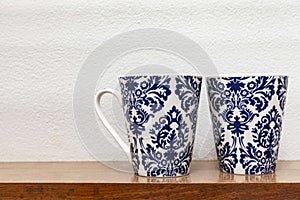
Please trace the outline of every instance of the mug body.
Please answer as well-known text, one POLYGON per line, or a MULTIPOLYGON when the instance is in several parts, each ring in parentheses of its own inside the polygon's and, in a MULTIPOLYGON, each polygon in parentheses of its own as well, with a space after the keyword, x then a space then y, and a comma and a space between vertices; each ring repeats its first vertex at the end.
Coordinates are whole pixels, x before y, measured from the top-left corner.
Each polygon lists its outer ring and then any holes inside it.
POLYGON ((125 121, 129 140, 133 169, 135 174, 143 176, 165 177, 188 175, 191 162, 197 122, 197 116, 202 79, 200 76, 184 75, 174 75, 142 76, 127 76, 119 77, 125 121))
POLYGON ((220 170, 224 172, 239 174, 269 174, 275 172, 282 127, 282 121, 286 99, 288 76, 278 75, 273 76, 269 75, 260 75, 258 76, 227 76, 209 77, 206 79, 211 116, 213 128, 215 144, 218 158, 220 170))

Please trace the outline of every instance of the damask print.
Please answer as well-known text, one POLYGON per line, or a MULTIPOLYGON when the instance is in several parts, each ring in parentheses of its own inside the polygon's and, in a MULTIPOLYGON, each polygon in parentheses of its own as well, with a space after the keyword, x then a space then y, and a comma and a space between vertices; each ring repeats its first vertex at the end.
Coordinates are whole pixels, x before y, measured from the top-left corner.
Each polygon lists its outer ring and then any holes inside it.
POLYGON ((138 157, 139 146, 143 146, 143 139, 141 136, 142 132, 145 131, 145 125, 154 114, 162 109, 165 101, 167 101, 168 97, 171 93, 170 86, 170 77, 166 76, 153 76, 149 77, 139 76, 130 76, 128 77, 122 77, 120 82, 121 90, 123 95, 123 99, 124 111, 126 119, 129 123, 129 129, 133 132, 134 136, 132 138, 131 144, 133 144, 131 147, 131 154, 133 162, 134 170, 137 172, 139 168, 138 157))
POLYGON ((202 79, 201 77, 191 76, 184 76, 182 77, 177 77, 175 78, 176 82, 176 88, 175 93, 181 101, 181 107, 186 113, 187 111, 187 115, 193 123, 194 126, 192 128, 193 132, 196 129, 197 111, 199 104, 199 98, 201 90, 202 79))
POLYGON ((268 149, 278 146, 278 144, 280 139, 280 135, 282 123, 282 117, 279 113, 275 106, 273 106, 267 115, 263 116, 260 121, 259 121, 254 125, 257 127, 253 128, 252 134, 253 133, 254 142, 256 142, 257 146, 258 147, 262 147, 268 149))
POLYGON ((231 102, 228 98, 230 95, 230 91, 227 91, 227 89, 224 93, 225 88, 225 84, 218 80, 220 79, 216 78, 210 78, 208 79, 207 80, 207 84, 208 96, 211 103, 211 105, 210 103, 212 109, 219 113, 223 105, 226 105, 231 102))
POLYGON ((126 153, 130 153, 132 166, 135 174, 143 176, 156 176, 160 177, 179 176, 188 175, 191 161, 196 129, 200 94, 201 90, 202 77, 196 75, 192 76, 188 75, 148 75, 138 76, 131 75, 118 77, 121 90, 123 112, 125 119, 125 125, 127 130, 129 146, 121 139, 117 130, 114 130, 113 126, 107 121, 103 114, 100 104, 102 96, 107 93, 119 98, 120 92, 108 88, 98 91, 94 99, 94 102, 98 116, 108 130, 126 153))
POLYGON ((156 145, 156 148, 170 149, 168 148, 176 149, 180 148, 187 140, 189 129, 186 125, 186 124, 182 119, 182 115, 180 111, 179 111, 174 105, 171 110, 166 113, 168 114, 163 117, 159 118, 159 121, 160 127, 157 127, 155 123, 154 125, 154 129, 150 129, 150 133, 152 142, 156 145))
POLYGON ((210 103, 211 116, 213 125, 214 136, 220 167, 223 171, 233 173, 238 163, 240 163, 245 171, 245 174, 270 173, 274 172, 278 153, 278 145, 280 138, 282 113, 285 100, 287 84, 287 77, 263 76, 248 76, 244 77, 208 78, 207 83, 208 94, 210 103), (270 109, 270 102, 276 96, 275 91, 281 105, 282 111, 278 112, 275 105, 270 109), (252 135, 253 140, 244 142, 246 133, 252 135), (225 139, 225 134, 230 134, 231 141, 225 139), (268 115, 261 116, 262 111, 268 111, 268 115), (275 89, 277 78, 278 80, 278 86, 277 90, 275 89))
POLYGON ((202 78, 195 76, 128 76, 120 78, 120 84, 123 97, 123 107, 127 123, 127 127, 130 134, 129 140, 131 147, 131 154, 134 171, 137 174, 141 173, 148 176, 170 176, 187 175, 192 157, 193 146, 196 128, 197 116, 197 112, 199 104, 200 91, 202 78), (159 116, 156 120, 155 116, 159 116))
POLYGON ((256 113, 254 113, 249 109, 245 108, 241 110, 238 110, 238 114, 236 114, 236 109, 232 110, 230 109, 226 109, 221 115, 226 122, 228 123, 227 128, 227 130, 229 130, 238 137, 242 135, 245 131, 249 130, 249 128, 248 123, 252 121, 254 117, 260 116, 256 113))
POLYGON ((275 77, 232 77, 228 78, 222 78, 228 83, 224 84, 216 78, 214 79, 209 79, 209 85, 208 89, 209 95, 211 102, 212 107, 217 111, 228 124, 227 129, 230 130, 239 137, 241 135, 246 131, 249 130, 248 124, 256 117, 259 116, 259 112, 263 110, 268 106, 268 102, 274 94, 274 87, 275 77), (250 105, 255 107, 255 112, 251 109, 246 107, 250 105), (223 108, 223 111, 220 109, 223 108))
POLYGON ((236 143, 237 137, 233 138, 233 142, 230 146, 228 142, 224 144, 225 139, 225 130, 216 116, 212 114, 212 116, 214 139, 219 162, 219 167, 224 171, 230 173, 234 173, 234 168, 235 168, 238 161, 236 153, 237 153, 236 143))
POLYGON ((175 78, 177 85, 176 83, 176 87, 175 94, 178 95, 179 99, 183 101, 181 101, 181 106, 184 111, 186 112, 190 111, 193 106, 198 104, 197 98, 192 98, 194 97, 198 97, 200 96, 201 80, 201 79, 197 77, 185 76, 183 77, 177 77, 175 78))
POLYGON ((246 149, 244 148, 240 148, 241 155, 240 158, 240 162, 245 171, 245 174, 256 174, 260 172, 264 172, 264 165, 266 164, 266 160, 264 157, 263 153, 251 143, 249 142, 246 147, 246 149))
POLYGON ((164 176, 162 177, 171 176, 185 175, 189 172, 188 171, 192 158, 193 145, 189 142, 184 150, 183 148, 182 150, 179 154, 173 150, 169 150, 165 153, 161 153, 160 151, 149 144, 147 146, 143 151, 142 159, 142 163, 144 167, 147 172, 147 176, 164 176), (172 158, 174 159, 169 159, 172 158))
POLYGON ((269 76, 259 76, 252 81, 248 83, 247 84, 247 90, 241 93, 245 93, 245 104, 249 103, 250 105, 255 106, 255 109, 259 112, 260 112, 266 109, 269 104, 269 102, 274 94, 275 94, 274 86, 276 78, 273 76, 267 77, 269 76))
POLYGON ((222 79, 230 81, 226 84, 226 86, 230 92, 237 93, 242 91, 242 88, 243 90, 245 86, 245 82, 244 84, 243 81, 248 79, 250 77, 232 77, 228 78, 224 78, 222 79))
POLYGON ((125 110, 125 115, 128 121, 132 122, 133 126, 132 128, 138 130, 138 126, 143 126, 143 124, 147 123, 150 117, 153 117, 153 113, 160 111, 164 105, 164 102, 167 101, 168 97, 171 93, 170 88, 170 77, 166 76, 142 77, 144 76, 130 76, 128 77, 122 77, 123 80, 126 81, 125 84, 121 82, 121 91, 123 95, 123 105, 126 105, 125 110), (142 78, 144 81, 140 83, 139 82, 142 78))
POLYGON ((225 146, 219 145, 217 148, 217 152, 219 163, 220 169, 224 170, 226 172, 230 173, 234 173, 234 167, 235 169, 237 162, 238 164, 237 153, 237 149, 234 144, 233 146, 229 145, 229 142, 228 142, 223 145, 225 146))
POLYGON ((132 122, 131 123, 130 128, 132 130, 137 130, 139 133, 144 130, 143 124, 144 124, 148 122, 150 117, 153 117, 153 115, 148 113, 147 111, 141 108, 140 109, 140 105, 136 104, 134 99, 133 104, 134 105, 130 105, 128 110, 127 113, 128 121, 132 122))
POLYGON ((138 149, 133 147, 137 145, 135 145, 132 143, 130 143, 130 148, 131 158, 133 169, 135 174, 138 174, 138 170, 139 168, 140 162, 138 154, 138 149))
POLYGON ((152 144, 147 144, 146 150, 143 151, 143 165, 148 174, 152 176, 156 175, 171 176, 175 176, 178 174, 183 174, 188 172, 182 169, 188 169, 188 167, 183 167, 190 161, 191 157, 191 149, 181 149, 187 143, 189 134, 189 129, 185 123, 182 118, 182 113, 174 105, 171 110, 169 110, 165 116, 159 118, 158 122, 154 123, 153 128, 154 129, 150 129, 150 133, 152 144))
POLYGON ((164 105, 164 102, 167 101, 168 97, 171 93, 170 88, 170 77, 166 76, 155 76, 146 78, 141 76, 129 76, 131 77, 121 78, 126 81, 125 85, 121 82, 121 89, 123 96, 123 105, 126 105, 125 112, 125 116, 129 116, 127 120, 132 122, 137 125, 141 126, 142 124, 147 123, 150 117, 155 113, 161 110, 164 105), (145 81, 138 83, 139 79, 145 79, 145 81))
POLYGON ((217 117, 213 114, 211 114, 212 116, 211 115, 212 120, 214 139, 216 147, 221 146, 222 142, 224 142, 225 133, 224 135, 225 130, 222 126, 220 122, 217 117))
POLYGON ((279 77, 278 80, 278 89, 276 93, 278 97, 278 101, 279 99, 281 109, 284 110, 284 107, 286 102, 286 98, 288 83, 288 77, 286 76, 282 77, 279 77))
POLYGON ((278 152, 278 148, 280 139, 280 135, 282 123, 282 118, 275 106, 274 105, 267 115, 263 116, 260 121, 255 124, 256 127, 252 130, 255 146, 248 142, 247 151, 241 149, 241 163, 245 169, 247 174, 260 173, 264 174, 273 173, 276 167, 276 163, 274 162, 277 158, 278 152))
POLYGON ((247 149, 242 148, 240 149, 241 153, 241 157, 240 162, 245 170, 245 174, 265 174, 274 173, 276 168, 276 162, 278 155, 278 151, 270 152, 265 151, 265 152, 261 151, 260 149, 255 147, 253 144, 249 143, 248 144, 246 148, 247 149))
POLYGON ((264 77, 242 77, 218 78, 208 78, 208 87, 209 97, 211 102, 214 109, 218 112, 220 111, 222 106, 226 105, 229 110, 238 109, 242 109, 250 105, 254 106, 257 112, 261 112, 268 106, 268 102, 272 97, 275 93, 274 88, 275 77, 272 76, 268 77, 262 76, 264 77), (221 81, 223 80, 227 81, 226 85, 221 81))
POLYGON ((168 97, 171 93, 170 86, 170 77, 166 76, 161 77, 157 76, 151 76, 145 81, 140 84, 141 90, 137 90, 137 92, 141 95, 137 95, 137 97, 141 99, 141 103, 147 107, 150 107, 150 110, 154 113, 155 113, 161 110, 164 106, 165 101, 167 101, 168 97))

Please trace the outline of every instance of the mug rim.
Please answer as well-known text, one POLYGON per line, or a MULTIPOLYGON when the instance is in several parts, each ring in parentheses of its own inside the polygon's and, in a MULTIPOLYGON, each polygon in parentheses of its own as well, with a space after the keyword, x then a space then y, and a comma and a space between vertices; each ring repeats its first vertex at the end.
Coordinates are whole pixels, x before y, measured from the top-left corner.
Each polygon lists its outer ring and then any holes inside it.
POLYGON ((120 75, 119 74, 118 79, 120 78, 133 77, 137 76, 148 77, 157 77, 170 76, 174 77, 176 76, 180 76, 184 77, 182 76, 198 77, 202 78, 204 77, 206 77, 200 74, 131 74, 129 75, 120 75))
POLYGON ((289 77, 289 75, 288 74, 278 73, 245 73, 243 74, 224 74, 210 75, 205 77, 206 79, 215 78, 232 78, 237 77, 235 78, 244 77, 273 77, 271 76, 278 77, 289 77))

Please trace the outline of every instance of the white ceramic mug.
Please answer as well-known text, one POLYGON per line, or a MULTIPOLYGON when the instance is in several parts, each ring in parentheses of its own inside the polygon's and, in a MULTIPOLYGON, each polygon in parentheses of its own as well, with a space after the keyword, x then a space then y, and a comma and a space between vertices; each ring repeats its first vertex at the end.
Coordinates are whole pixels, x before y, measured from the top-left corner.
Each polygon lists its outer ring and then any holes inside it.
POLYGON ((133 169, 135 174, 143 176, 165 177, 186 175, 189 173, 197 122, 197 114, 201 89, 202 77, 197 75, 155 75, 151 76, 147 75, 142 75, 138 76, 123 76, 119 77, 121 93, 111 89, 105 89, 98 92, 95 97, 95 104, 96 110, 101 120, 105 126, 125 151, 130 150, 133 169), (122 103, 129 141, 129 143, 122 141, 119 135, 108 122, 103 115, 100 103, 102 96, 107 93, 112 94, 119 99, 122 103))
POLYGON ((269 174, 275 172, 282 127, 282 121, 286 99, 288 80, 288 76, 278 75, 274 76, 270 75, 251 75, 239 76, 233 75, 231 76, 219 76, 206 78, 208 94, 216 148, 221 171, 236 174, 269 174))

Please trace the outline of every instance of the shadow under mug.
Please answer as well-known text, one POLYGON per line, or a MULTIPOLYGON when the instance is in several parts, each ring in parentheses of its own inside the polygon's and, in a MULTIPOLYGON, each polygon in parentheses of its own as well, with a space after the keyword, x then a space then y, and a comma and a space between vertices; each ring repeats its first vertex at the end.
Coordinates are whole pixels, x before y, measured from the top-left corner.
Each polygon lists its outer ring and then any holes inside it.
POLYGON ((121 93, 112 89, 105 89, 98 92, 95 97, 95 105, 97 113, 100 119, 125 152, 130 153, 131 161, 135 175, 158 177, 162 177, 181 176, 189 174, 196 129, 198 108, 201 89, 202 77, 197 75, 141 75, 139 76, 123 76, 119 77, 119 81, 121 93), (129 144, 121 139, 118 133, 116 132, 103 115, 100 103, 102 96, 107 93, 113 94, 122 104, 129 141, 129 144))
POLYGON ((225 76, 207 77, 206 79, 211 116, 215 143, 220 169, 223 172, 238 174, 269 174, 275 172, 282 127, 282 121, 286 99, 288 80, 288 76, 278 75, 273 76, 271 75, 246 75, 244 76, 225 76))

